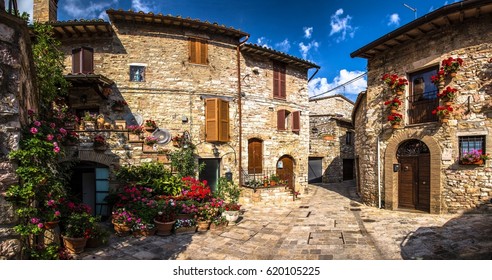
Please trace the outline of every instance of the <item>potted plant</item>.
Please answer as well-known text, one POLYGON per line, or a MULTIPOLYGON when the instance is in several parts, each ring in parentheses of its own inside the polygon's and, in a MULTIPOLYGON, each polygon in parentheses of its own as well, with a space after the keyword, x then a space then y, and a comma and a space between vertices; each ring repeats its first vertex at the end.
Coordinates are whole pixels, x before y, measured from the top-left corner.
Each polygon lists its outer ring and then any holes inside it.
POLYGON ((455 77, 457 72, 463 64, 463 60, 460 58, 456 58, 449 57, 448 59, 444 59, 441 64, 446 75, 450 75, 451 77, 455 77))
POLYGON ((93 220, 91 215, 85 212, 73 212, 68 216, 64 222, 64 230, 62 234, 64 246, 71 252, 77 254, 82 253, 86 245, 87 240, 88 236, 87 234, 90 229, 93 225, 93 220))
POLYGON ((156 235, 166 236, 171 235, 174 223, 176 222, 177 215, 179 211, 178 207, 175 200, 171 199, 167 199, 165 200, 161 200, 157 202, 157 215, 154 220, 155 225, 156 223, 157 230, 156 235))
POLYGON ((213 230, 221 230, 225 228, 228 224, 229 222, 226 217, 222 215, 218 215, 213 218, 211 223, 210 225, 210 229, 213 230))
POLYGON ((175 224, 174 225, 174 229, 176 234, 187 234, 196 232, 197 227, 196 224, 196 220, 194 219, 177 219, 175 224))
POLYGON ((444 68, 440 67, 442 68, 436 73, 438 74, 431 76, 431 81, 436 87, 436 88, 440 89, 444 88, 445 78, 445 73, 444 68))
POLYGON ((157 146, 155 145, 158 141, 158 138, 157 138, 153 136, 146 136, 144 140, 143 151, 145 152, 149 152, 156 153, 157 151, 157 146))
POLYGON ((120 112, 124 110, 124 107, 128 105, 126 101, 124 100, 113 100, 111 104, 111 109, 114 111, 120 111, 120 112))
POLYGON ((385 73, 382 78, 383 82, 389 86, 392 91, 399 95, 403 94, 404 89, 405 91, 405 86, 408 85, 408 80, 404 78, 400 78, 397 74, 391 74, 385 73))
POLYGON ((93 114, 89 113, 91 112, 86 111, 83 117, 83 126, 85 130, 95 130, 96 124, 95 126, 96 116, 97 115, 93 114))
POLYGON ((128 125, 129 133, 129 142, 142 142, 142 135, 144 131, 144 127, 139 125, 130 125, 129 127, 128 125))
POLYGON ((391 124, 393 128, 399 128, 399 126, 403 118, 403 116, 401 114, 397 113, 392 113, 388 116, 388 120, 391 124))
POLYGON ((134 215, 129 211, 128 211, 124 208, 118 208, 113 212, 112 213, 112 222, 115 231, 118 236, 126 236, 130 234, 131 230, 132 227, 135 221, 134 215))
POLYGON ((448 87, 441 92, 437 94, 438 97, 442 99, 445 103, 446 106, 450 106, 455 98, 458 91, 457 89, 453 88, 448 86, 448 87))
POLYGON ((200 231, 206 231, 208 230, 213 217, 217 216, 218 209, 212 206, 210 202, 203 202, 198 206, 197 217, 197 226, 198 226, 197 230, 200 231))
POLYGON ((108 244, 109 240, 110 234, 109 230, 100 224, 99 225, 100 217, 94 217, 95 221, 90 229, 86 245, 86 248, 95 248, 108 244))
POLYGON ((158 127, 155 121, 151 119, 149 119, 145 121, 145 129, 148 131, 153 131, 158 128, 158 127))
POLYGON ((181 143, 183 139, 183 137, 179 134, 177 134, 177 135, 171 138, 172 143, 174 147, 180 148, 181 147, 181 143))
POLYGON ((438 106, 437 108, 432 111, 432 114, 437 115, 441 118, 441 122, 445 123, 446 122, 449 120, 450 113, 453 112, 453 108, 450 106, 438 106))
POLYGON ((43 214, 44 226, 45 229, 52 229, 56 227, 60 221, 61 215, 61 208, 60 210, 61 205, 53 199, 49 199, 51 200, 46 201, 46 206, 45 204, 46 209, 42 210, 43 214))
POLYGON ((398 97, 395 97, 395 98, 391 100, 385 101, 384 105, 388 106, 390 109, 391 113, 397 113, 397 111, 399 107, 402 104, 401 99, 400 101, 398 97))
MULTIPOLYGON (((217 194, 226 202, 223 206, 223 211, 222 215, 230 222, 235 222, 239 217, 239 212, 241 205, 238 204, 241 193, 241 188, 236 184, 223 178, 220 178, 217 188, 217 194)), ((281 182, 280 179, 277 175, 273 174, 270 177, 271 180, 277 183, 281 182)))
POLYGON ((460 163, 466 165, 471 165, 469 164, 478 165, 482 165, 485 160, 489 159, 489 155, 487 154, 483 154, 483 151, 479 149, 472 149, 469 151, 465 151, 461 156, 460 163))
POLYGON ((158 204, 154 199, 150 199, 141 196, 137 196, 137 202, 132 203, 132 212, 135 216, 135 221, 132 227, 133 234, 137 236, 139 235, 148 236, 154 235, 156 231, 156 227, 154 222, 154 218, 156 217, 158 209, 157 210, 158 204))
POLYGON ((106 150, 106 140, 104 136, 100 134, 98 134, 94 137, 93 141, 93 145, 95 150, 106 150))

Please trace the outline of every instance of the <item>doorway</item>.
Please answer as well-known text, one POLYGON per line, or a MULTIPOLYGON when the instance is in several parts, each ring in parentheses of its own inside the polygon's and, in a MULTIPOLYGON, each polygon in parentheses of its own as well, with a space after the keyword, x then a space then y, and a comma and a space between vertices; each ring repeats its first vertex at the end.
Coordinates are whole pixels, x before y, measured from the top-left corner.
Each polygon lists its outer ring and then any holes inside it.
POLYGON ((283 156, 278 160, 276 168, 276 173, 278 177, 282 180, 287 181, 287 185, 291 190, 295 190, 294 173, 294 160, 291 156, 285 155, 287 156, 283 156))
POLYGON ((408 140, 400 145, 397 151, 397 156, 400 166, 400 170, 398 176, 398 204, 399 208, 406 208, 420 210, 428 212, 430 211, 430 186, 431 182, 430 173, 430 155, 428 147, 422 142, 418 140, 408 140))
POLYGON ((308 183, 321 183, 323 174, 322 171, 322 159, 324 158, 318 157, 310 157, 308 161, 308 183))
POLYGON ((261 174, 263 171, 263 167, 262 163, 263 159, 262 152, 263 146, 263 142, 261 139, 253 138, 248 140, 248 174, 261 174))
POLYGON ((200 165, 204 164, 204 168, 202 170, 199 175, 199 180, 204 181, 202 180, 206 180, 211 189, 212 192, 215 192, 217 190, 217 186, 218 180, 220 177, 220 159, 214 159, 216 158, 212 159, 199 159, 199 163, 200 165))
POLYGON ((74 167, 71 179, 71 189, 72 195, 83 203, 91 207, 93 215, 100 215, 104 217, 109 217, 109 208, 107 203, 105 200, 109 192, 109 169, 107 166, 93 162, 82 162, 74 167))
POLYGON ((342 169, 343 177, 343 181, 350 180, 354 179, 354 159, 343 159, 343 171, 342 169))

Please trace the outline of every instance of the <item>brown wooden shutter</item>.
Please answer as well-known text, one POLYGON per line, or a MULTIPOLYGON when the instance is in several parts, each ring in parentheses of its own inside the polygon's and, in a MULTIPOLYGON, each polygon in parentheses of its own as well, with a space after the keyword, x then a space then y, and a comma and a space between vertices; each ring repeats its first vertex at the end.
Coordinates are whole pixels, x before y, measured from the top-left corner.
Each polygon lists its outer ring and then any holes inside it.
POLYGON ((197 44, 196 39, 192 38, 190 38, 189 43, 189 62, 192 63, 197 63, 197 55, 196 57, 197 51, 197 44))
POLYGON ((82 48, 82 70, 81 72, 85 74, 91 73, 95 72, 93 70, 93 49, 87 48, 82 48))
POLYGON ((205 120, 206 124, 205 128, 206 132, 206 139, 204 139, 208 142, 216 142, 219 140, 218 129, 218 125, 217 104, 218 99, 206 99, 205 104, 205 120))
POLYGON ((300 130, 300 111, 294 111, 296 112, 292 112, 292 131, 295 132, 299 132, 300 130))
POLYGON ((285 120, 286 110, 280 110, 278 111, 277 112, 277 129, 280 130, 285 130, 286 128, 285 124, 285 120))
POLYGON ((218 139, 221 142, 229 142, 230 139, 229 134, 229 102, 224 100, 218 99, 218 113, 217 115, 219 116, 218 129, 219 132, 218 139))
POLYGON ((207 64, 208 62, 208 44, 206 40, 203 40, 195 38, 190 38, 189 41, 189 61, 190 63, 201 64, 207 64))
POLYGON ((279 97, 283 99, 287 98, 286 97, 286 69, 285 65, 283 65, 280 67, 279 80, 280 84, 280 88, 279 97))
POLYGON ((208 64, 208 45, 207 41, 203 40, 200 40, 200 64, 208 64))
POLYGON ((72 74, 81 73, 81 62, 82 50, 81 48, 77 48, 72 50, 72 74))
POLYGON ((278 66, 275 62, 273 65, 273 97, 280 97, 280 89, 279 85, 280 79, 280 74, 278 66))

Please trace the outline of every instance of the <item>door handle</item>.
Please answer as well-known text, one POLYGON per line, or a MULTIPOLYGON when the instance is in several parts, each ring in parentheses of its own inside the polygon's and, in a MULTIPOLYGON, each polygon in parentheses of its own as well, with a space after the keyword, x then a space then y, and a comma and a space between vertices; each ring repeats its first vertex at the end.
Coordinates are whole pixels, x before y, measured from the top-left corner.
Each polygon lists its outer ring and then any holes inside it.
POLYGON ((424 181, 423 180, 422 185, 426 185, 426 183, 428 182, 424 181))

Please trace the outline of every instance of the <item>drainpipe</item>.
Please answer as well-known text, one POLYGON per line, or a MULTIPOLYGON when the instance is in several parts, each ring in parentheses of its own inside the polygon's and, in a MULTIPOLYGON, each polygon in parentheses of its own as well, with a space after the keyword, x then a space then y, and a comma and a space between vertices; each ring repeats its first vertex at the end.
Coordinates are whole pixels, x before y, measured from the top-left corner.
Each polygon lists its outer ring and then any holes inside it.
POLYGON ((242 41, 240 41, 236 48, 237 52, 237 68, 238 90, 238 104, 239 130, 238 134, 239 150, 239 161, 238 168, 239 182, 239 186, 243 186, 242 169, 242 103, 241 80, 241 71, 240 66, 241 68, 240 59, 240 47, 249 39, 249 35, 247 35, 245 39, 242 41))
POLYGON ((378 135, 377 138, 377 166, 378 172, 377 170, 378 177, 377 181, 378 187, 378 208, 381 209, 382 200, 381 197, 381 178, 380 159, 380 135, 378 135))

